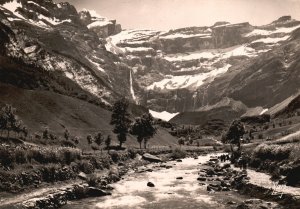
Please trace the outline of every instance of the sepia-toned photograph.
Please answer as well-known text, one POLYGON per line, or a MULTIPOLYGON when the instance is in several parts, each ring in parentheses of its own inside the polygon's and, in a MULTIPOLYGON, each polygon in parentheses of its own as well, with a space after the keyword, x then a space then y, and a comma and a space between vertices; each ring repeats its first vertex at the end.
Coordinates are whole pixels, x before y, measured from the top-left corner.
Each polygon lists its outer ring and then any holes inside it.
POLYGON ((0 209, 300 209, 300 0, 0 0, 0 209))

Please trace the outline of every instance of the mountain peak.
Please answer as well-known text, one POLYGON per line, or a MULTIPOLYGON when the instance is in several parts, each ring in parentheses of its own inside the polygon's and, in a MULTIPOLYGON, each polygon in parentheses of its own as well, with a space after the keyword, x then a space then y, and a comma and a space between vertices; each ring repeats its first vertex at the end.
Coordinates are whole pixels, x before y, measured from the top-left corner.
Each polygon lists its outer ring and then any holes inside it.
POLYGON ((291 21, 292 19, 290 15, 285 15, 287 16, 282 16, 273 22, 274 23, 279 23, 291 21))
POLYGON ((212 27, 224 25, 226 25, 230 24, 230 22, 224 21, 219 21, 215 23, 212 27))

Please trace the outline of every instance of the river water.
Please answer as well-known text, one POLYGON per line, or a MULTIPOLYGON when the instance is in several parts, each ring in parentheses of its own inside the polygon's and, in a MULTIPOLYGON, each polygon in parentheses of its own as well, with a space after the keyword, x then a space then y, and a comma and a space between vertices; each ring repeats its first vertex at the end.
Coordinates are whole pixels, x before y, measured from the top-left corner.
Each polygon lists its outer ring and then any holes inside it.
POLYGON ((206 190, 206 185, 201 185, 197 180, 199 169, 204 166, 202 164, 208 161, 211 155, 207 155, 205 156, 199 156, 199 159, 189 158, 183 159, 182 162, 177 162, 173 161, 165 163, 165 165, 169 165, 173 167, 168 169, 160 167, 161 164, 152 164, 146 167, 148 168, 152 168, 154 172, 145 172, 141 173, 132 171, 125 175, 124 179, 112 185, 114 189, 111 196, 95 198, 90 198, 78 201, 68 202, 70 203, 62 208, 64 209, 104 209, 111 208, 122 209, 126 208, 135 209, 143 208, 152 209, 175 208, 173 209, 186 208, 194 209, 219 208, 231 208, 231 206, 225 203, 229 201, 235 201, 240 202, 246 198, 234 192, 230 192, 208 193, 206 190), (147 182, 153 182, 156 186, 151 188, 147 186, 147 182), (175 179, 178 177, 182 177, 184 179, 175 179))

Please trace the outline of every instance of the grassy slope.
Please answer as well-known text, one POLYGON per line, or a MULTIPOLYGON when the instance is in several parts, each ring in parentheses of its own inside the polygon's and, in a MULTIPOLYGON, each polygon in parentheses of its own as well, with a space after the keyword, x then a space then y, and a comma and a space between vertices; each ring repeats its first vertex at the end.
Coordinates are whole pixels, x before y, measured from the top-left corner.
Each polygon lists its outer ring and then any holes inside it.
MULTIPOLYGON (((34 91, 21 89, 6 85, 0 85, 0 104, 1 106, 6 103, 13 105, 17 110, 17 114, 29 128, 30 133, 40 132, 47 127, 50 131, 59 135, 63 134, 65 127, 70 131, 72 136, 80 136, 80 146, 83 148, 87 148, 86 136, 89 134, 93 134, 100 131, 105 135, 111 134, 113 136, 114 142, 116 142, 115 135, 111 132, 112 127, 109 123, 111 115, 110 112, 100 107, 77 99, 47 91, 34 91)), ((169 134, 166 130, 160 129, 155 137, 149 141, 151 145, 159 145, 161 146, 170 145, 178 142, 175 138, 169 134)), ((126 143, 129 146, 137 146, 136 139, 131 136, 126 143)))

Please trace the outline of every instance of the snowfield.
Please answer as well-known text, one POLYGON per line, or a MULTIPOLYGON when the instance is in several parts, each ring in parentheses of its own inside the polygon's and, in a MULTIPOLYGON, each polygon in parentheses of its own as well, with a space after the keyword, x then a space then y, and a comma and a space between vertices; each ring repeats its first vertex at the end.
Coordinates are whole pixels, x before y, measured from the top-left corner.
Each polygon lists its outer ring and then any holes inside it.
POLYGON ((289 35, 279 38, 269 38, 271 37, 259 39, 252 42, 253 43, 261 42, 269 44, 274 44, 279 42, 284 41, 288 39, 289 39, 290 36, 289 35))
POLYGON ((203 84, 205 80, 209 79, 213 80, 215 78, 219 75, 224 73, 228 71, 228 70, 231 66, 232 65, 228 64, 224 66, 225 67, 215 69, 207 73, 202 73, 194 75, 188 75, 176 76, 168 75, 162 80, 154 83, 147 87, 147 90, 153 90, 158 88, 161 89, 166 89, 171 90, 185 88, 195 88, 199 87, 203 84))
POLYGON ((175 116, 179 114, 180 113, 170 113, 166 111, 160 112, 152 111, 154 110, 149 110, 149 112, 154 118, 161 119, 165 121, 168 121, 175 117, 175 116))
POLYGON ((165 59, 171 62, 186 61, 197 60, 202 58, 207 59, 212 59, 216 58, 221 59, 226 59, 233 56, 246 56, 250 57, 255 56, 257 55, 256 51, 252 48, 247 46, 248 45, 240 45, 242 46, 232 47, 226 50, 218 50, 220 51, 215 50, 210 52, 204 51, 187 53, 185 54, 177 54, 169 55, 165 56, 165 59))
POLYGON ((87 27, 90 29, 98 27, 102 27, 113 24, 112 22, 106 20, 102 21, 98 20, 99 21, 96 21, 88 25, 87 27))
POLYGON ((283 27, 277 28, 274 30, 255 29, 251 32, 247 34, 243 35, 246 37, 258 36, 259 35, 264 36, 268 36, 272 34, 281 33, 290 33, 299 28, 300 28, 300 25, 296 25, 298 26, 290 27, 283 27))
POLYGON ((163 39, 169 39, 184 38, 182 39, 187 38, 211 38, 211 34, 183 34, 177 33, 179 34, 173 34, 165 36, 161 36, 158 38, 163 39))

